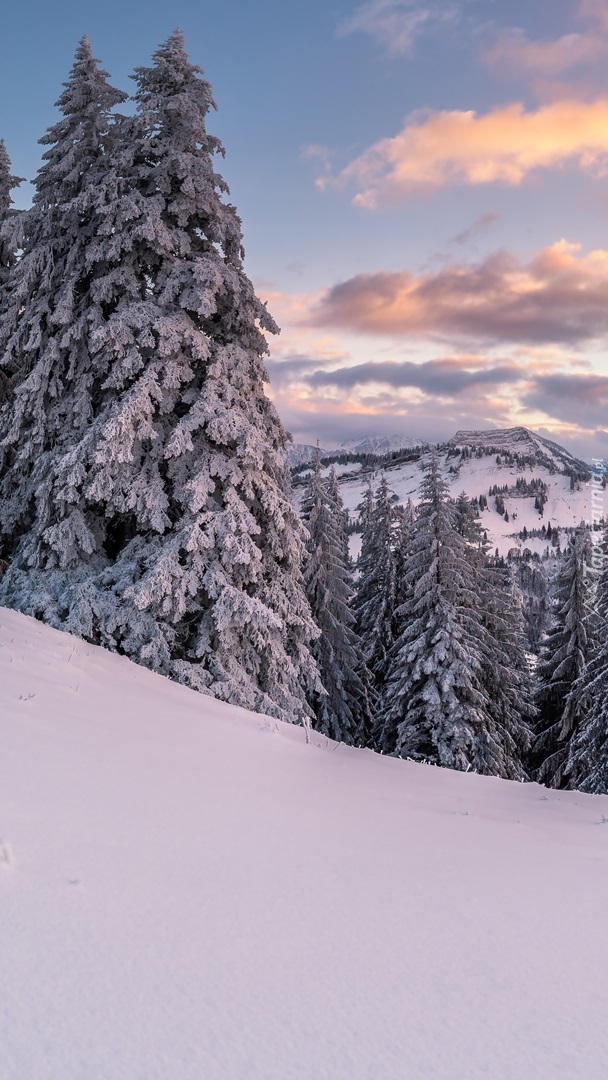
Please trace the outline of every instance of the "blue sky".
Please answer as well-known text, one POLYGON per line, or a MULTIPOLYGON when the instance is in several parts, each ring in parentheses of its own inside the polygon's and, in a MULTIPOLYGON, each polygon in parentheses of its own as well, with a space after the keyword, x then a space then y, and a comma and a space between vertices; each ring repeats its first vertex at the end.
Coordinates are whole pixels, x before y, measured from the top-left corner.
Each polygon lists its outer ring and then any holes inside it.
POLYGON ((486 427, 525 423, 592 457, 608 455, 608 84, 608 7, 603 0, 560 0, 532 5, 516 0, 383 0, 288 3, 271 0, 221 2, 57 2, 16 6, 4 13, 0 57, 0 128, 17 172, 32 179, 40 160, 37 140, 54 118, 53 108, 80 36, 86 32, 115 84, 128 89, 130 74, 178 24, 184 29, 191 58, 205 69, 220 109, 209 125, 223 140, 228 155, 221 167, 243 220, 248 271, 284 330, 269 358, 272 392, 287 425, 298 439, 334 440, 371 432, 401 431, 428 438, 449 437, 457 427, 486 427))

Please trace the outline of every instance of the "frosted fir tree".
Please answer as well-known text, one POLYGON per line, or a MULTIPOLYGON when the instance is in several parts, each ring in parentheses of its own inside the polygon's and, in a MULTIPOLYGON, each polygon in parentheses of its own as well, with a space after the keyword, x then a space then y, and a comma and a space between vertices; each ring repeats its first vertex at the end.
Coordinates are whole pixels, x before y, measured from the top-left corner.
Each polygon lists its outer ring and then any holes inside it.
POLYGON ((489 727, 500 748, 499 775, 516 780, 526 780, 529 775, 529 757, 533 739, 532 724, 536 715, 532 675, 526 652, 526 631, 521 590, 510 566, 493 566, 485 553, 479 569, 478 585, 480 592, 480 616, 485 632, 487 645, 484 666, 484 684, 489 697, 489 713, 493 722, 489 727))
POLYGON ((367 665, 373 676, 376 689, 380 691, 386 675, 387 659, 394 642, 394 625, 397 589, 397 561, 395 551, 399 522, 393 494, 383 476, 374 497, 370 484, 365 492, 361 507, 362 535, 361 552, 357 567, 358 575, 355 594, 352 605, 356 618, 356 630, 363 643, 364 653, 367 665))
POLYGON ((349 548, 349 512, 344 506, 335 467, 332 464, 327 481, 328 491, 335 507, 336 527, 339 533, 341 544, 342 555, 345 567, 350 571, 351 565, 351 560, 349 548))
MULTIPOLYGON (((476 507, 464 491, 457 496, 454 505, 454 527, 472 549, 482 553, 487 549, 484 540, 484 534, 476 507)), ((483 558, 479 561, 483 565, 483 558)))
POLYGON ((447 767, 496 775, 512 775, 512 763, 505 759, 503 740, 491 711, 491 702, 485 683, 489 661, 490 642, 481 618, 477 570, 465 540, 457 530, 455 507, 439 469, 437 457, 433 454, 420 489, 420 497, 405 574, 408 599, 397 611, 402 630, 392 651, 378 722, 380 747, 384 752, 430 762, 447 767))
MULTIPOLYGON (((305 698, 319 683, 309 646, 316 633, 299 574, 305 536, 292 504, 284 456, 287 434, 264 391, 266 340, 262 331, 278 331, 244 271, 240 219, 224 198, 228 188, 213 166, 222 144, 206 131, 206 116, 213 103, 210 84, 187 58, 181 33, 176 31, 155 54, 152 65, 135 71, 137 115, 119 120, 90 169, 74 168, 81 190, 81 219, 64 222, 89 276, 87 289, 71 287, 68 261, 63 286, 47 275, 44 245, 37 287, 49 292, 55 332, 31 305, 21 330, 28 357, 4 439, 10 458, 3 491, 13 556, 2 586, 2 600, 223 700, 294 721, 304 721, 311 715, 305 698)), ((64 205, 62 174, 49 169, 38 192, 58 215, 64 205)), ((60 157, 64 128, 47 135, 51 156, 60 157)), ((82 94, 82 78, 75 67, 70 103, 82 94)), ((33 261, 39 244, 29 249, 33 261)))
POLYGON ((0 527, 4 549, 13 553, 31 530, 31 546, 23 561, 25 590, 39 591, 33 580, 28 582, 29 567, 45 566, 45 558, 38 550, 41 533, 57 521, 56 499, 61 500, 61 491, 54 493, 56 465, 64 447, 73 447, 86 430, 92 416, 94 365, 91 355, 91 333, 104 317, 103 306, 94 295, 94 276, 87 262, 87 252, 100 220, 92 205, 93 198, 103 204, 111 198, 102 164, 111 121, 110 111, 127 96, 111 87, 93 55, 88 40, 83 38, 77 49, 74 65, 57 104, 62 116, 40 141, 47 147, 36 179, 33 206, 4 225, 11 249, 20 246, 23 254, 11 269, 0 324, 0 366, 11 385, 11 406, 0 418, 0 527))
POLYGON ((11 192, 21 184, 24 179, 11 174, 11 163, 6 148, 4 140, 0 139, 0 304, 2 289, 6 286, 11 271, 16 261, 16 252, 18 245, 17 231, 15 227, 15 219, 19 213, 14 207, 11 192))
POLYGON ((591 651, 589 587, 592 549, 589 529, 582 523, 577 529, 561 565, 556 582, 556 599, 555 622, 543 645, 538 666, 538 703, 539 713, 538 734, 534 748, 538 779, 552 787, 571 786, 566 776, 572 743, 576 741, 583 717, 583 705, 579 691, 580 684, 585 674, 591 651))
MULTIPOLYGON (((111 124, 110 111, 127 96, 109 85, 107 75, 93 57, 89 40, 85 36, 79 44, 71 73, 57 104, 63 116, 39 141, 47 147, 35 183, 36 189, 31 209, 20 213, 9 234, 11 246, 23 248, 22 256, 12 271, 10 296, 0 329, 0 358, 6 370, 32 376, 32 381, 39 381, 38 398, 58 395, 63 371, 53 371, 52 354, 62 333, 69 335, 84 334, 79 312, 90 303, 86 293, 91 281, 90 269, 85 266, 85 254, 96 216, 91 207, 90 191, 103 180, 103 170, 99 170, 111 124), (36 365, 43 356, 47 357, 46 372, 36 365)), ((104 187, 96 196, 101 201, 108 194, 104 187)), ((9 178, 9 183, 14 186, 17 178, 9 178)))
POLYGON ((371 676, 364 661, 362 644, 354 630, 354 616, 349 606, 353 591, 352 576, 348 560, 344 508, 334 472, 327 481, 322 478, 319 454, 302 498, 301 512, 308 531, 304 572, 307 597, 320 634, 313 648, 325 692, 314 692, 311 703, 315 714, 315 728, 335 740, 361 746, 366 745, 370 738, 372 705, 371 676))
POLYGON ((570 694, 578 713, 579 725, 571 740, 569 758, 566 769, 569 786, 579 788, 587 793, 608 794, 608 527, 604 534, 601 550, 602 567, 593 597, 592 612, 589 624, 592 629, 592 647, 589 661, 570 694))
MULTIPOLYGON (((17 250, 19 246, 19 233, 16 220, 19 212, 14 208, 11 191, 20 185, 22 178, 14 176, 11 172, 11 164, 4 141, 0 139, 0 321, 9 303, 10 277, 17 260, 17 250)), ((7 374, 0 365, 0 407, 5 399, 7 392, 7 374)))
POLYGON ((396 505, 394 509, 396 522, 393 539, 393 543, 395 566, 395 607, 393 623, 393 636, 397 629, 397 619, 396 610, 409 598, 405 578, 405 572, 410 553, 415 520, 415 509, 412 501, 410 497, 404 505, 396 505))
POLYGON ((454 502, 454 527, 466 544, 465 554, 474 569, 478 595, 477 612, 481 628, 483 684, 488 696, 488 728, 500 749, 499 775, 518 780, 527 778, 527 761, 532 740, 531 722, 535 715, 531 674, 525 651, 525 627, 521 591, 510 567, 502 565, 502 560, 490 560, 488 556, 490 546, 480 521, 476 505, 463 491, 454 502))

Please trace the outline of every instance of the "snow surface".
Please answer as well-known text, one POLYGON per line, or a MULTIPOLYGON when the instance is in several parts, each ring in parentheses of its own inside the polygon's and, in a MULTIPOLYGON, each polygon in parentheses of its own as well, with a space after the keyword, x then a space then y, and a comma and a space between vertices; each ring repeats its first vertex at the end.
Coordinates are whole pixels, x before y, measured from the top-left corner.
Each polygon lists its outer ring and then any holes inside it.
MULTIPOLYGON (((590 522, 599 511, 594 502, 594 487, 592 483, 583 483, 571 492, 569 477, 538 464, 519 469, 516 465, 498 464, 493 454, 460 462, 456 476, 448 471, 455 461, 440 451, 439 458, 444 477, 449 486, 451 496, 456 497, 464 490, 469 497, 484 495, 488 498, 488 507, 481 512, 480 518, 492 548, 498 547, 500 554, 505 555, 514 547, 542 555, 549 545, 546 539, 539 537, 520 538, 519 534, 525 525, 528 531, 548 525, 573 529, 583 520, 590 522), (547 485, 547 500, 542 517, 534 506, 534 497, 521 497, 511 494, 504 495, 504 504, 510 518, 509 523, 496 511, 494 498, 488 495, 489 490, 493 485, 515 487, 517 479, 522 477, 528 481, 539 478, 547 485)), ((400 502, 417 501, 423 473, 421 466, 429 459, 426 454, 420 461, 409 461, 371 471, 367 470, 345 477, 341 467, 337 470, 343 500, 352 517, 361 500, 370 478, 374 489, 383 475, 400 502)), ((603 513, 608 517, 608 487, 603 493, 603 513)), ((301 497, 302 488, 295 488, 296 499, 301 497)), ((561 535, 562 548, 567 539, 561 535)))
POLYGON ((287 460, 291 468, 314 462, 318 451, 321 458, 333 456, 340 452, 360 454, 389 454, 402 449, 407 449, 420 446, 421 442, 406 435, 400 434, 391 435, 370 435, 360 439, 351 439, 335 445, 329 448, 318 448, 313 444, 292 443, 286 451, 287 460))
POLYGON ((214 701, 14 612, 0 611, 0 952, 2 963, 0 1074, 4 1080, 533 1080, 604 1080, 608 1055, 606 892, 608 864, 608 797, 565 793, 421 766, 339 746, 298 729, 214 701))
MULTIPOLYGON (((581 482, 571 491, 569 477, 562 470, 587 468, 566 449, 523 427, 485 431, 458 431, 448 445, 436 447, 444 477, 454 498, 464 490, 469 497, 484 495, 488 498, 488 506, 481 514, 481 522, 488 535, 491 549, 497 548, 504 557, 514 548, 542 556, 550 546, 543 537, 532 537, 522 540, 519 534, 523 529, 538 530, 549 524, 560 529, 573 529, 583 520, 589 522, 598 518, 597 487, 593 482, 581 482), (488 497, 489 489, 495 485, 514 488, 518 478, 543 480, 547 488, 547 500, 542 517, 534 506, 535 498, 508 494, 503 496, 510 520, 506 521, 496 510, 494 497, 488 497), (534 464, 521 467, 502 461, 497 465, 497 450, 528 455, 536 459, 534 464), (476 448, 482 446, 490 451, 483 456, 462 460, 448 455, 448 446, 476 448)), ((372 469, 357 462, 336 466, 341 493, 346 508, 354 518, 369 480, 375 488, 383 475, 400 502, 417 501, 422 475, 422 466, 430 460, 428 451, 418 460, 381 464, 372 469)), ((380 448, 382 437, 371 436, 366 440, 345 444, 351 452, 368 453, 376 445, 379 453, 389 452, 380 448)), ((300 474, 295 493, 296 504, 301 498, 304 475, 300 474)), ((608 487, 603 492, 603 515, 608 518, 608 487)), ((350 552, 354 559, 357 554, 357 544, 351 536, 350 552)), ((405 436, 402 440, 404 449, 414 443, 405 436)), ((562 548, 567 542, 567 534, 560 534, 562 548)), ((398 449, 395 435, 390 449, 398 449)), ((328 466, 323 475, 330 474, 328 466)))
POLYGON ((524 426, 503 429, 490 429, 479 431, 459 430, 450 441, 452 445, 460 448, 465 447, 475 448, 480 446, 491 447, 496 451, 507 452, 536 456, 560 468, 567 467, 584 470, 590 467, 574 456, 566 449, 556 442, 546 439, 524 426))

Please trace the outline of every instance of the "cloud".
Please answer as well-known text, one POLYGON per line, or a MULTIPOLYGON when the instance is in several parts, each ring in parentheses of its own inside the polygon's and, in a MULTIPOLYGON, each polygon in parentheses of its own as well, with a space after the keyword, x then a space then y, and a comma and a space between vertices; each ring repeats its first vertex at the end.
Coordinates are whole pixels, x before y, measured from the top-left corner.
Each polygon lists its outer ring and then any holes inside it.
POLYGON ((307 317, 311 325, 374 335, 489 342, 578 344, 608 335, 608 251, 600 250, 581 255, 579 246, 562 240, 525 263, 506 251, 497 253, 479 263, 451 265, 436 272, 417 276, 408 270, 358 275, 327 290, 307 317))
POLYGON ((424 441, 444 440, 458 428, 503 427, 524 424, 589 458, 600 451, 597 446, 606 438, 605 419, 608 414, 608 376, 591 370, 581 370, 582 360, 554 346, 513 349, 506 357, 463 352, 416 363, 405 361, 368 361, 337 366, 335 358, 297 355, 269 362, 272 395, 280 412, 297 441, 314 441, 318 436, 326 446, 357 435, 401 431, 424 441))
POLYGON ((527 112, 521 102, 499 107, 482 116, 470 111, 428 111, 411 115, 399 135, 378 141, 332 178, 326 175, 316 180, 319 188, 355 186, 357 190, 353 200, 356 205, 370 209, 447 186, 497 183, 517 187, 534 171, 574 164, 585 170, 603 171, 608 163, 608 99, 602 98, 594 102, 560 101, 527 112))
POLYGON ((459 18, 461 5, 456 3, 447 3, 443 0, 436 3, 419 4, 412 0, 370 0, 355 9, 352 15, 342 21, 338 26, 337 33, 340 37, 357 32, 362 32, 370 36, 392 55, 410 56, 417 38, 434 24, 452 22, 459 18))
POLYGON ((338 403, 318 397, 306 404, 295 400, 287 405, 281 403, 280 412, 288 429, 292 432, 296 441, 313 443, 318 437, 324 446, 335 445, 347 439, 362 438, 371 434, 384 435, 403 433, 422 442, 447 440, 459 429, 478 430, 485 427, 508 426, 510 419, 503 408, 472 405, 464 399, 455 403, 424 400, 420 402, 405 401, 378 395, 373 398, 338 403))
POLYGON ((268 371, 273 390, 280 391, 302 381, 308 382, 310 377, 320 370, 324 370, 324 365, 335 363, 331 357, 313 357, 295 354, 295 355, 267 359, 265 365, 268 371))
POLYGON ((433 360, 421 363, 403 362, 369 362, 331 370, 301 371, 307 382, 313 387, 333 386, 340 389, 350 389, 368 384, 383 384, 395 389, 416 388, 426 393, 444 397, 454 397, 475 387, 500 385, 521 380, 523 370, 515 364, 506 364, 493 367, 479 367, 480 358, 459 357, 433 360))
POLYGON ((557 39, 541 42, 530 40, 522 28, 509 28, 502 31, 493 45, 482 52, 482 62, 494 73, 515 80, 524 75, 551 78, 577 67, 595 63, 608 53, 608 38, 599 33, 569 33, 557 39))
POLYGON ((597 24, 598 27, 608 31, 608 9, 605 0, 580 0, 578 10, 579 17, 583 20, 588 20, 597 24))
POLYGON ((608 414, 608 377, 600 374, 557 373, 536 378, 523 397, 523 402, 527 407, 543 411, 550 416, 569 423, 578 424, 588 429, 596 426, 600 428, 605 425, 608 414))
POLYGON ((471 225, 453 238, 450 243, 463 245, 486 231, 492 225, 500 219, 501 215, 495 212, 486 212, 473 221, 471 225))

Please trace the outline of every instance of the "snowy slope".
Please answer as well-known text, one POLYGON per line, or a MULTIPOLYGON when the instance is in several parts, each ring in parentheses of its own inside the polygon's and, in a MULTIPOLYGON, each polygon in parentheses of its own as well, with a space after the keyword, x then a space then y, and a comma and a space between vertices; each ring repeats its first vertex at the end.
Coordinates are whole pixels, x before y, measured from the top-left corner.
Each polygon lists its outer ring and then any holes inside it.
POLYGON ((306 746, 303 729, 275 723, 197 695, 116 657, 12 612, 0 611, 0 952, 2 963, 0 1074, 4 1080, 508 1080, 604 1080, 608 1053, 605 994, 608 948, 605 901, 608 872, 608 800, 433 769, 334 745, 317 736, 306 746))
MULTIPOLYGON (((319 448, 321 458, 334 456, 339 453, 364 455, 369 454, 389 454, 402 449, 407 449, 420 445, 419 441, 404 435, 371 435, 359 440, 348 440, 336 445, 332 448, 319 448)), ((294 468, 314 461, 317 453, 317 447, 312 444, 304 444, 294 443, 288 447, 286 455, 290 467, 294 468)))
MULTIPOLYGON (((317 454, 317 447, 313 444, 306 444, 294 443, 289 445, 286 451, 286 457, 289 467, 292 469, 302 465, 314 462, 317 454)), ((319 448, 321 456, 335 452, 319 448)))
POLYGON ((508 452, 514 454, 524 454, 536 456, 538 460, 554 464, 557 468, 572 467, 585 470, 586 464, 571 454, 568 450, 556 443, 541 436, 522 426, 506 429, 493 429, 481 431, 458 431, 450 443, 457 447, 471 447, 484 446, 496 452, 508 452))
POLYGON ((370 436, 357 440, 348 440, 342 443, 339 448, 349 453, 368 454, 389 454, 402 449, 408 449, 420 445, 420 441, 405 435, 383 435, 370 436))
MULTIPOLYGON (((593 483, 579 480, 571 491, 570 475, 584 474, 586 466, 565 449, 523 428, 483 432, 459 432, 449 443, 435 448, 452 495, 456 496, 464 491, 471 497, 487 496, 488 506, 480 515, 491 545, 505 556, 513 547, 542 555, 548 542, 539 536, 523 539, 518 535, 525 528, 529 532, 550 524, 561 529, 572 529, 583 520, 589 522, 597 518, 598 504, 594 500, 593 483), (495 486, 514 488, 520 478, 527 480, 540 479, 547 487, 547 501, 541 516, 535 506, 535 496, 522 497, 514 492, 504 496, 504 504, 509 516, 508 522, 497 511, 494 498, 489 496, 489 489, 495 486), (523 455, 532 459, 532 464, 517 465, 508 455, 523 455), (482 448, 483 456, 465 456, 458 452, 465 448, 471 449, 482 448)), ((416 500, 422 475, 422 467, 429 459, 429 451, 408 460, 394 462, 378 460, 374 467, 353 462, 336 466, 343 501, 354 519, 369 479, 375 487, 383 473, 399 501, 416 500)), ((351 554, 356 557, 360 538, 355 534, 351 539, 351 554)), ((604 515, 608 515, 608 488, 603 493, 604 515)), ((302 486, 296 488, 296 500, 301 496, 302 486)), ((563 545, 566 541, 566 534, 560 537, 563 545)), ((301 486, 305 476, 298 477, 301 486)))

